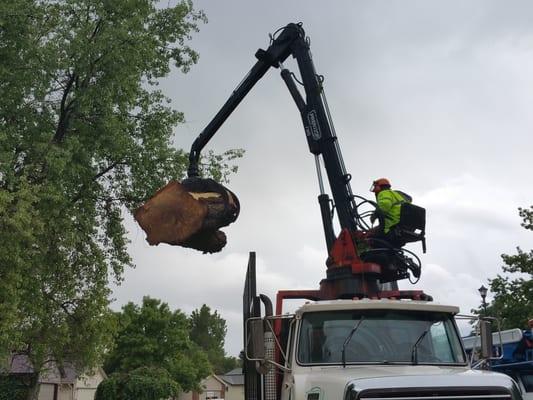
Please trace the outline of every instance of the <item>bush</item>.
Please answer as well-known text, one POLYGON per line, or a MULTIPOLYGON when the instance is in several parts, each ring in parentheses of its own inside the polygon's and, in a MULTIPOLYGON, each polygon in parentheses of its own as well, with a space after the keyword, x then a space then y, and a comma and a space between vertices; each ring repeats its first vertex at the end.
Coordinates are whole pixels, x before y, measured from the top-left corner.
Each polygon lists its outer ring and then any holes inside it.
POLYGON ((127 373, 116 373, 111 375, 98 386, 96 393, 95 400, 165 400, 177 396, 180 390, 179 385, 173 380, 168 372, 164 369, 153 367, 142 367, 127 373))
POLYGON ((28 393, 28 387, 18 378, 8 375, 0 375, 0 400, 26 400, 28 393))

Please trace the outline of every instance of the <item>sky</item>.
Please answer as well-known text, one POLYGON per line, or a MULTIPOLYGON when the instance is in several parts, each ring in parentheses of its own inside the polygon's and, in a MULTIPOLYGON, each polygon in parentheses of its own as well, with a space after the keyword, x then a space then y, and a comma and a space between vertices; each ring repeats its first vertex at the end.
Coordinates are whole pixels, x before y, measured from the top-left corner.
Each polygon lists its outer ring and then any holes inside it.
MULTIPOLYGON (((416 286, 402 280, 400 289, 422 289, 440 303, 458 305, 464 314, 481 304, 478 288, 501 271, 501 253, 515 253, 515 248, 532 249, 531 233, 521 228, 517 208, 532 205, 531 154, 533 147, 533 23, 533 3, 529 1, 452 0, 444 1, 397 1, 235 0, 217 1, 195 0, 195 8, 204 10, 209 20, 188 43, 201 54, 199 61, 187 75, 175 70, 159 84, 174 108, 185 113, 186 122, 175 128, 175 145, 187 150, 255 62, 255 50, 269 47, 269 34, 291 22, 302 22, 311 44, 316 71, 325 77, 324 88, 354 193, 372 198, 369 187, 374 178, 388 177, 394 187, 410 194, 427 212, 427 253, 423 255, 419 244, 408 245, 422 258, 422 276, 416 286)), ((241 214, 235 223, 224 229, 229 241, 221 253, 210 255, 170 245, 149 246, 140 227, 127 215, 131 255, 137 268, 126 271, 124 283, 114 289, 114 309, 130 301, 140 302, 145 295, 158 298, 187 313, 206 304, 227 320, 226 353, 235 357, 242 348, 242 291, 249 251, 257 252, 258 290, 274 299, 278 289, 317 289, 320 280, 325 277, 325 244, 317 197, 319 190, 313 156, 309 153, 299 114, 277 70, 273 69, 257 84, 204 150, 222 151, 242 147, 246 152, 228 186, 240 198, 241 214)), ((284 65, 297 74, 297 65, 289 58, 284 65)))

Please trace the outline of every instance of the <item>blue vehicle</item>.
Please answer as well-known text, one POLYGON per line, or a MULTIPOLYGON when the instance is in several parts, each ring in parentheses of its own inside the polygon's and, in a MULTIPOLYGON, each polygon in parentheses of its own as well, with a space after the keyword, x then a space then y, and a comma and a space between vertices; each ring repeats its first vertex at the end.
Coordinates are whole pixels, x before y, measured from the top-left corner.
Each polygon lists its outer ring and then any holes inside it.
MULTIPOLYGON (((490 369, 494 371, 504 373, 512 377, 518 384, 522 392, 524 399, 533 400, 533 329, 523 330, 517 328, 493 333, 494 358, 490 360, 490 369)), ((477 349, 480 345, 479 336, 470 336, 463 339, 465 349, 471 358, 475 364, 476 352, 472 349, 477 349)))

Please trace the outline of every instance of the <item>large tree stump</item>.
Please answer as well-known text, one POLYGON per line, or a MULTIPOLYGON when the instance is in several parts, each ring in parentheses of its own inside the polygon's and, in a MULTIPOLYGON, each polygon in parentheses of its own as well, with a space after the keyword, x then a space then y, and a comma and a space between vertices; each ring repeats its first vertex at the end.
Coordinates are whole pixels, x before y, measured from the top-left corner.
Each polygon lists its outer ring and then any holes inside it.
POLYGON ((238 216, 240 207, 237 197, 229 190, 212 180, 195 178, 186 180, 181 183, 177 181, 171 181, 143 205, 134 211, 134 217, 147 235, 147 240, 150 245, 156 245, 164 243, 192 248, 205 252, 218 252, 226 245, 226 235, 218 229, 235 221, 238 216))

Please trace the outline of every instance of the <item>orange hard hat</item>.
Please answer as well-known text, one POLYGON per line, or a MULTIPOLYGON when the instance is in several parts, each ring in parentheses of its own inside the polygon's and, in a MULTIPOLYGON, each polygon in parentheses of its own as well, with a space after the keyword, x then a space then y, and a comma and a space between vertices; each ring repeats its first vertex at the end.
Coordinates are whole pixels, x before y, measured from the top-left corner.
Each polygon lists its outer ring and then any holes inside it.
POLYGON ((386 178, 380 178, 373 181, 370 191, 374 192, 379 188, 384 185, 386 185, 391 186, 390 181, 386 178))

